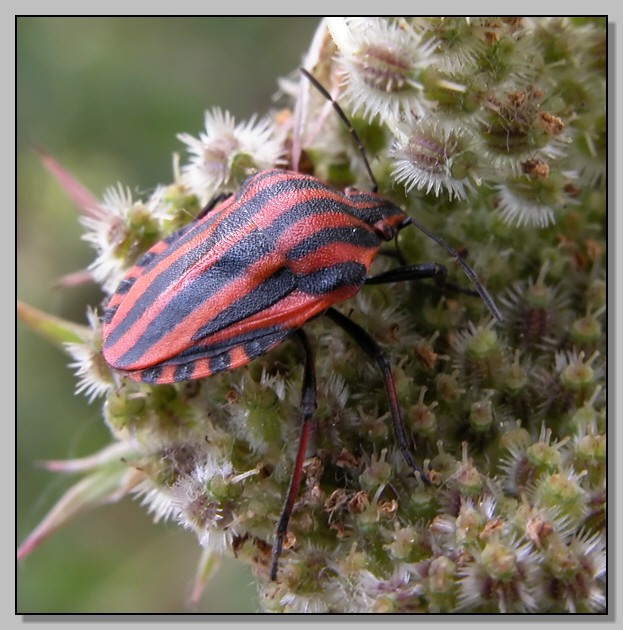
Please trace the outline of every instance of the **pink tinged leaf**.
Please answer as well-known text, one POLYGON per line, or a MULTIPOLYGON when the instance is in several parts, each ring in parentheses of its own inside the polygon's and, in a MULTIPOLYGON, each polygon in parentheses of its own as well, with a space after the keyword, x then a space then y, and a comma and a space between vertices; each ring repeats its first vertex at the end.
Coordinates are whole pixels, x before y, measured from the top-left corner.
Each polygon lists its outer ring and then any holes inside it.
POLYGON ((88 472, 123 461, 128 462, 134 458, 134 449, 125 442, 115 442, 95 453, 85 457, 66 460, 48 460, 41 462, 41 466, 47 470, 54 472, 65 473, 83 473, 88 472))
POLYGON ((35 149, 44 165, 60 184, 66 193, 73 202, 81 211, 85 215, 96 219, 103 218, 106 214, 97 198, 86 188, 79 182, 51 156, 41 149, 35 149))
POLYGON ((85 269, 61 276, 54 285, 55 287, 66 288, 70 288, 90 283, 94 281, 92 274, 89 270, 85 269))
POLYGON ((20 546, 17 551, 17 560, 23 559, 60 528, 78 516, 102 505, 117 502, 134 490, 139 483, 144 480, 144 474, 138 470, 128 465, 125 460, 118 458, 115 462, 111 462, 104 467, 95 470, 72 486, 59 500, 20 546))
POLYGON ((221 564, 221 557, 216 554, 212 549, 204 546, 198 565, 192 590, 189 599, 189 603, 192 608, 197 606, 208 582, 213 578, 221 564))
POLYGON ((17 313, 18 319, 35 332, 45 339, 65 350, 64 343, 83 343, 90 339, 91 333, 88 327, 79 325, 46 313, 27 304, 17 299, 17 313))

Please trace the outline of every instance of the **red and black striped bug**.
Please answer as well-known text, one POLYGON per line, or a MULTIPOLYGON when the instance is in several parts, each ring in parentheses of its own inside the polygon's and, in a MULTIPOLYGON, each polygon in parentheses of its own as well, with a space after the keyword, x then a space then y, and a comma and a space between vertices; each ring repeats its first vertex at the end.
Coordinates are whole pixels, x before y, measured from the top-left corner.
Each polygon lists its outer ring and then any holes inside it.
POLYGON ((299 485, 316 405, 316 386, 313 350, 302 327, 310 319, 323 313, 346 332, 380 368, 384 379, 397 443, 408 465, 428 484, 428 478, 415 462, 400 412, 388 357, 367 332, 332 306, 355 295, 363 285, 427 278, 445 279, 445 268, 435 263, 401 266, 376 276, 368 276, 369 267, 383 244, 395 238, 398 232, 413 223, 447 250, 464 270, 495 317, 500 315, 480 280, 455 251, 404 213, 400 208, 376 193, 376 184, 360 140, 338 104, 307 70, 304 75, 333 105, 354 138, 374 187, 370 193, 350 188, 341 192, 308 175, 280 169, 265 170, 249 177, 235 194, 204 210, 196 221, 151 247, 128 272, 107 304, 103 319, 103 356, 110 366, 135 380, 153 384, 165 384, 201 378, 240 367, 264 354, 291 335, 298 339, 306 353, 302 391, 302 429, 292 477, 274 538, 270 576, 275 581, 283 542, 299 485))

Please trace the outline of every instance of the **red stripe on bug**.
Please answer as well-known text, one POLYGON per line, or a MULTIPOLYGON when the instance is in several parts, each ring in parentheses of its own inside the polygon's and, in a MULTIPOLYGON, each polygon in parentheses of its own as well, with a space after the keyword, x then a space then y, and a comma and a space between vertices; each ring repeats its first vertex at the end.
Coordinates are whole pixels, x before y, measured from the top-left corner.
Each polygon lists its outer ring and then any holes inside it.
POLYGON ((325 268, 330 264, 336 264, 344 262, 358 262, 368 270, 372 260, 377 253, 378 249, 363 248, 347 243, 330 243, 315 250, 304 257, 288 263, 293 272, 297 274, 307 274, 319 269, 325 268))
MULTIPOLYGON (((173 357, 193 344, 193 338, 200 327, 207 324, 219 315, 225 307, 233 301, 242 297, 260 285, 283 264, 279 254, 268 254, 255 265, 226 285, 221 287, 216 298, 204 303, 200 313, 193 312, 180 321, 173 320, 167 333, 158 337, 156 341, 147 347, 139 359, 125 368, 135 370, 152 366, 173 357)), ((172 286, 168 287, 164 295, 149 309, 144 318, 138 320, 126 334, 114 346, 107 349, 105 356, 108 362, 114 365, 123 355, 127 349, 127 339, 139 338, 144 334, 155 317, 166 310, 168 304, 180 290, 182 285, 191 285, 195 279, 210 267, 204 264, 198 264, 172 286)))
MULTIPOLYGON (((230 240, 217 242, 207 255, 189 265, 185 272, 166 286, 156 299, 114 345, 105 347, 105 359, 114 366, 127 349, 128 344, 142 335, 153 320, 167 309, 172 300, 186 287, 207 271, 214 262, 226 254, 231 244, 230 240)), ((155 283, 161 273, 205 240, 205 235, 199 234, 187 242, 183 248, 178 248, 137 279, 126 299, 120 298, 120 305, 112 322, 104 328, 104 335, 110 334, 117 324, 125 318, 134 306, 135 298, 144 294, 149 287, 155 283)), ((274 256, 267 256, 258 263, 249 275, 242 274, 231 287, 222 287, 218 299, 207 303, 201 314, 201 323, 217 315, 220 307, 225 301, 224 297, 227 291, 234 294, 248 287, 258 284, 270 274, 279 264, 279 260, 274 256)), ((182 335, 175 340, 168 336, 157 340, 160 353, 156 347, 151 356, 139 364, 127 366, 131 369, 136 369, 150 365, 172 355, 190 341, 198 326, 196 314, 190 314, 184 321, 171 321, 171 326, 175 328, 175 334, 182 335)), ((252 224, 246 224, 243 229, 236 231, 231 238, 236 242, 251 232, 252 224)), ((110 301, 113 306, 117 301, 110 301)))

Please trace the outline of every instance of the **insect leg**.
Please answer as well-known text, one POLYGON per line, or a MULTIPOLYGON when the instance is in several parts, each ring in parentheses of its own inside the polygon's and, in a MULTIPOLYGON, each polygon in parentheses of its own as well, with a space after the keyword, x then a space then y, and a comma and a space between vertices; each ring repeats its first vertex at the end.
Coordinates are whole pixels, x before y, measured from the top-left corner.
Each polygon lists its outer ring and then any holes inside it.
MULTIPOLYGON (((435 280, 436 284, 443 286, 447 275, 447 268, 435 262, 431 263, 426 263, 401 266, 376 275, 365 278, 365 284, 371 285, 388 283, 400 281, 406 281, 420 279, 427 279, 431 278, 435 280)), ((478 295, 474 290, 469 292, 478 295)))
POLYGON ((478 291, 461 287, 458 285, 446 281, 447 275, 447 270, 445 266, 432 262, 434 263, 427 263, 408 265, 404 265, 373 276, 370 276, 365 279, 365 284, 371 285, 388 283, 402 281, 407 281, 423 279, 433 279, 436 285, 452 292, 465 294, 476 297, 481 296, 478 291))
POLYGON ((329 308, 325 313, 330 319, 348 333, 369 357, 377 363, 383 375, 386 391, 388 396, 393 424, 397 443, 407 464, 415 471, 419 473, 421 478, 426 484, 430 484, 428 477, 421 468, 417 465, 410 449, 405 426, 401 416, 389 360, 386 354, 368 333, 357 324, 334 308, 329 308))
POLYGON ((287 532, 289 522, 300 482, 305 455, 312 427, 312 419, 316 406, 316 381, 313 350, 304 331, 299 329, 295 333, 305 350, 305 361, 301 400, 302 416, 302 423, 298 449, 292 476, 284 505, 276 528, 272 551, 272 558, 270 570, 270 579, 275 582, 284 538, 287 532))

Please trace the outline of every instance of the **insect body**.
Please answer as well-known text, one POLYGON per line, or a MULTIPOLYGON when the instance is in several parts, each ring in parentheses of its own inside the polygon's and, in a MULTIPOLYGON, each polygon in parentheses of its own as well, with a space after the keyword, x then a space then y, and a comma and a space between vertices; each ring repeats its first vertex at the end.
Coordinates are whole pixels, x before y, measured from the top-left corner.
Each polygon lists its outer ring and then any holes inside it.
MULTIPOLYGON (((340 327, 375 361, 383 374, 396 440, 406 462, 428 484, 428 478, 416 463, 399 408, 389 359, 380 347, 360 326, 332 307, 356 294, 363 285, 426 278, 445 279, 445 268, 435 263, 400 266, 377 276, 368 276, 369 266, 384 242, 393 239, 399 231, 412 223, 447 250, 472 281, 477 291, 460 291, 481 296, 493 315, 499 318, 499 311, 471 268, 449 246, 376 192, 367 193, 351 189, 341 192, 308 175, 272 168, 249 177, 236 193, 192 223, 153 246, 130 270, 108 302, 103 319, 103 356, 112 367, 135 380, 153 384, 164 384, 201 378, 239 367, 269 351, 291 334, 300 342, 305 353, 301 434, 292 477, 274 539, 270 575, 275 581, 284 539, 300 482, 316 401, 316 385, 313 352, 302 326, 314 316, 324 314, 340 327)), ((377 185, 358 137, 338 104, 305 69, 302 74, 330 101, 353 135, 375 190, 377 185)))
POLYGON ((109 364, 134 379, 155 384, 185 381, 240 367, 268 351, 311 318, 354 295, 365 282, 369 266, 384 241, 391 240, 407 217, 401 209, 378 195, 349 189, 344 194, 307 175, 281 170, 267 170, 246 179, 239 191, 197 222, 155 245, 130 269, 106 308, 103 327, 103 354, 109 364))

